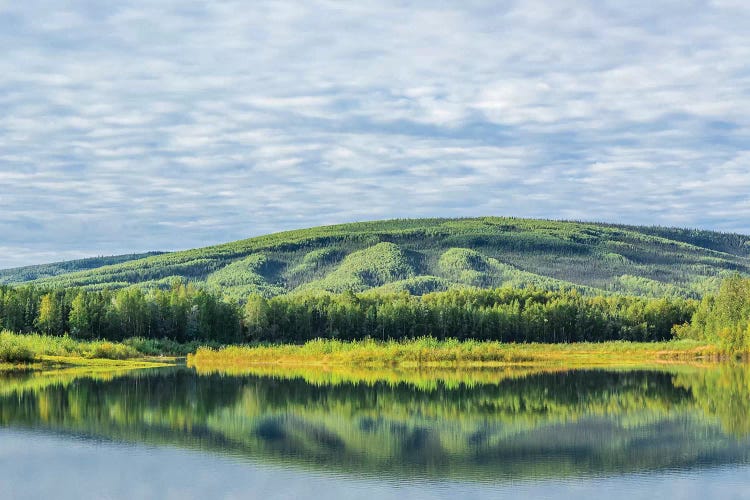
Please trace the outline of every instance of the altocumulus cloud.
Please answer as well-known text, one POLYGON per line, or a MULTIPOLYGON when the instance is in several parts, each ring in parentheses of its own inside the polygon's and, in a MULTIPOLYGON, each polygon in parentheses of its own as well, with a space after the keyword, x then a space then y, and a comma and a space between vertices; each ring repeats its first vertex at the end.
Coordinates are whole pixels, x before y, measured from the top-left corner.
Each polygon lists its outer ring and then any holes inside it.
POLYGON ((750 232, 750 201, 750 3, 738 1, 551 1, 379 2, 124 0, 118 2, 0 1, 0 263, 0 267, 88 255, 191 247, 295 227, 388 217, 512 215, 678 225, 750 232))

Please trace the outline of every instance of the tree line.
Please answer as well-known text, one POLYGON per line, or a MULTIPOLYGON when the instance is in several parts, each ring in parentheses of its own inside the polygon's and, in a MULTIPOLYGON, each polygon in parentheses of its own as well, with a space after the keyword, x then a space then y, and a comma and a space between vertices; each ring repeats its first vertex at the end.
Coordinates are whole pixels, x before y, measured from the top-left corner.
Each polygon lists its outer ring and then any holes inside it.
POLYGON ((617 340, 654 341, 671 339, 673 325, 690 320, 696 302, 679 298, 651 299, 621 296, 599 297, 584 296, 575 291, 547 291, 535 288, 516 289, 501 288, 497 289, 463 289, 417 296, 401 293, 288 294, 268 299, 258 295, 249 296, 244 308, 244 326, 249 340, 264 342, 301 342, 315 338, 332 338, 351 340, 366 338, 387 339, 404 339, 430 336, 440 339, 450 338, 488 340, 507 342, 568 342, 617 340))
POLYGON ((618 340, 657 341, 671 338, 673 325, 689 321, 697 305, 694 301, 677 298, 652 299, 621 296, 585 296, 575 291, 546 291, 538 288, 462 289, 416 296, 405 293, 297 293, 268 298, 253 294, 243 303, 232 301, 193 285, 176 282, 169 289, 143 290, 137 288, 91 291, 80 289, 42 289, 31 286, 0 287, 0 328, 18 332, 37 332, 55 335, 68 334, 75 338, 120 340, 130 337, 169 339, 181 342, 208 341, 227 343, 254 342, 303 342, 314 338, 361 339, 405 339, 422 337, 490 340, 508 342, 566 342, 618 340))
POLYGON ((243 341, 241 312, 238 305, 226 302, 218 296, 191 285, 178 282, 165 290, 158 289, 146 291, 136 288, 94 291, 73 288, 48 290, 31 286, 13 287, 0 287, 0 328, 16 332, 38 332, 53 335, 68 334, 77 339, 99 339, 120 340, 131 337, 167 339, 183 342, 199 340, 231 343, 243 341))

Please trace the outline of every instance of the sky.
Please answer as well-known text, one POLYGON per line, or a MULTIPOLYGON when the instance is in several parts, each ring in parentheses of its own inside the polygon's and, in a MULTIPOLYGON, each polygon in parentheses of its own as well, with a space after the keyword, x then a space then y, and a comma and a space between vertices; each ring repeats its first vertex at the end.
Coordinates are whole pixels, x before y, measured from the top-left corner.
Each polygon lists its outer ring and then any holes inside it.
POLYGON ((750 3, 744 0, 518 1, 305 1, 77 0, 0 0, 0 249, 0 268, 90 256, 199 247, 292 228, 397 217, 516 216, 697 227, 750 234, 750 3))

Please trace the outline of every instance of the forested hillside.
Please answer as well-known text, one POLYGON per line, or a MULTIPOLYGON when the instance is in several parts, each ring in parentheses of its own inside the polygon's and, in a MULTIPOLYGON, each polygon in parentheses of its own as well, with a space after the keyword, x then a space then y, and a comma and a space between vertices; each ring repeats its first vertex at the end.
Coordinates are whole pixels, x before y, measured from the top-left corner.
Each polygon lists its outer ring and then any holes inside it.
POLYGON ((552 290, 575 288, 585 294, 620 293, 632 295, 698 297, 718 289, 721 278, 737 273, 750 275, 750 236, 668 228, 619 226, 603 224, 489 217, 470 219, 425 219, 381 221, 328 226, 278 233, 200 249, 144 256, 125 256, 0 271, 0 283, 33 283, 42 287, 83 287, 89 290, 135 286, 143 288, 169 288, 176 278, 202 285, 208 290, 241 300, 254 293, 269 297, 295 291, 360 292, 373 289, 390 292, 406 291, 416 294, 466 287, 534 286, 552 290))
POLYGON ((116 256, 106 256, 59 262, 41 265, 29 266, 0 270, 0 284, 22 283, 79 271, 93 269, 162 254, 164 252, 147 252, 149 253, 120 255, 116 256))

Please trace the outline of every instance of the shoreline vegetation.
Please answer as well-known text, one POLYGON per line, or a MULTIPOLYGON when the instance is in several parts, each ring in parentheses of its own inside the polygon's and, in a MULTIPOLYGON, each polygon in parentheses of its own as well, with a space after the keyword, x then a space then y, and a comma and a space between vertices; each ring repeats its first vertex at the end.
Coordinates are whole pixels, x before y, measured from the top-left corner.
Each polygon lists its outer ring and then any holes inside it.
POLYGON ((0 370, 65 368, 72 367, 99 368, 147 368, 165 366, 173 363, 175 358, 151 355, 140 351, 130 344, 105 341, 79 341, 67 336, 58 337, 36 334, 17 334, 3 330, 0 334, 0 370))
POLYGON ((451 369, 549 367, 626 367, 669 364, 712 364, 728 358, 716 347, 692 340, 679 340, 663 342, 643 343, 620 341, 597 343, 551 344, 521 344, 478 341, 439 340, 432 338, 421 338, 416 340, 383 342, 372 340, 346 342, 320 339, 300 345, 230 346, 219 349, 201 348, 187 357, 187 364, 201 372, 243 373, 286 368, 319 369, 323 370, 360 368, 365 369, 451 369))

